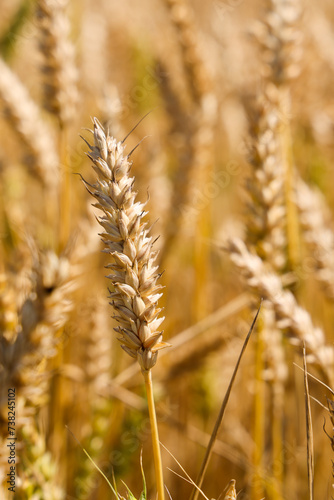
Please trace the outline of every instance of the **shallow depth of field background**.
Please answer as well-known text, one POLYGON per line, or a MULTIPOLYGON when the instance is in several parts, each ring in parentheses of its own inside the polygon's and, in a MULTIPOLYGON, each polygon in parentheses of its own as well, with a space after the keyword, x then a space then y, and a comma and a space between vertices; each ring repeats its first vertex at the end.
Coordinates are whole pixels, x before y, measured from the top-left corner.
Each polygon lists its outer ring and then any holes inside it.
MULTIPOLYGON (((121 141, 145 114, 149 113, 126 140, 128 153, 144 138, 132 156, 138 199, 145 201, 161 258, 164 314, 164 341, 172 338, 226 305, 226 317, 179 347, 163 353, 153 371, 161 441, 195 480, 221 403, 239 353, 261 297, 250 293, 223 248, 229 237, 245 237, 250 212, 246 186, 252 168, 247 160, 249 137, 248 98, 262 93, 262 53, 250 30, 265 16, 266 1, 224 0, 186 2, 193 16, 191 37, 205 69, 204 84, 208 83, 207 108, 212 127, 199 133, 198 110, 193 103, 177 29, 164 0, 144 0, 140 2, 105 0, 70 1, 66 11, 70 24, 69 38, 74 47, 78 75, 76 108, 66 128, 66 139, 61 143, 57 118, 43 108, 43 58, 38 48, 39 30, 34 11, 36 2, 1 1, 0 33, 2 58, 21 81, 37 105, 58 154, 61 177, 66 169, 70 195, 65 214, 58 208, 62 183, 53 197, 36 175, 25 146, 8 119, 4 102, 0 103, 0 191, 1 273, 7 274, 7 287, 11 287, 10 314, 17 315, 30 292, 35 256, 51 251, 68 259, 74 284, 66 296, 68 311, 63 325, 53 331, 58 340, 37 368, 48 383, 29 412, 43 444, 28 454, 22 475, 37 483, 47 481, 48 474, 33 473, 38 455, 46 455, 51 479, 62 491, 59 497, 39 493, 33 484, 30 493, 17 498, 112 499, 112 494, 102 477, 95 471, 66 425, 110 479, 113 469, 121 494, 127 494, 122 479, 138 498, 142 487, 140 464, 141 449, 150 498, 154 499, 155 489, 148 416, 141 374, 126 371, 133 361, 120 349, 108 300, 107 255, 103 253, 91 198, 81 181, 95 182, 95 175, 86 154, 88 147, 79 135, 91 142, 92 117, 96 116, 121 141), (175 194, 180 190, 191 190, 187 206, 175 208, 175 194), (197 166, 183 185, 182 173, 191 159, 197 166), (18 28, 13 27, 13 21, 24 4, 27 8, 18 28), (203 141, 203 151, 197 155, 198 141, 203 141), (182 213, 182 225, 176 221, 182 213)), ((273 401, 275 386, 270 357, 257 337, 263 321, 261 316, 242 362, 203 487, 208 498, 218 498, 233 477, 240 498, 281 500, 308 497, 307 484, 305 406, 302 365, 301 346, 293 347, 283 332, 284 357, 279 367, 284 383, 279 382, 282 405, 278 416, 273 401)), ((326 0, 304 2, 297 27, 301 35, 298 74, 289 84, 291 108, 288 118, 291 128, 293 162, 303 180, 322 191, 331 211, 334 207, 333 175, 334 155, 334 7, 326 0)), ((287 271, 286 285, 325 333, 329 345, 333 344, 333 302, 327 299, 314 275, 312 258, 300 234, 298 257, 287 271)), ((332 498, 332 445, 322 429, 325 418, 327 432, 333 431, 328 412, 312 399, 316 498, 332 498)), ((170 455, 162 449, 165 481, 173 500, 189 498, 191 486, 168 469, 182 473, 170 455)), ((326 406, 329 393, 317 381, 310 379, 310 395, 326 406)), ((29 372, 22 373, 22 387, 29 383, 29 372)), ((310 372, 322 380, 322 373, 310 365, 310 372)), ((24 432, 25 420, 18 422, 18 432, 24 432)), ((334 229, 334 222, 329 215, 328 227, 334 229)))

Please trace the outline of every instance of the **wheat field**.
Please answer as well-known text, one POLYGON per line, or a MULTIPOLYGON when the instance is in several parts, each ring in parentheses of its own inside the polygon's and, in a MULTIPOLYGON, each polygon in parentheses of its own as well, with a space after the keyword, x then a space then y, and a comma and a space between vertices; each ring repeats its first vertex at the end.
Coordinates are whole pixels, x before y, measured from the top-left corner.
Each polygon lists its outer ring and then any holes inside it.
POLYGON ((8 500, 205 499, 272 500, 333 498, 334 400, 334 173, 334 8, 330 1, 272 0, 144 0, 140 2, 105 0, 1 0, 0 29, 0 457, 1 499, 8 500))

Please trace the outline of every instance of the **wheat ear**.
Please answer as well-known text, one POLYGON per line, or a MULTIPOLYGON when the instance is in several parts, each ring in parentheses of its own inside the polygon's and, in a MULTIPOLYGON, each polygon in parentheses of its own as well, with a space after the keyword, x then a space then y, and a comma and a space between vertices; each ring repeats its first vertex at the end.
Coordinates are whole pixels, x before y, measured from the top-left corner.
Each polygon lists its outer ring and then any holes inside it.
POLYGON ((301 6, 299 0, 265 0, 265 12, 262 20, 257 22, 253 27, 252 32, 259 44, 263 54, 262 58, 264 75, 268 81, 279 87, 285 85, 299 74, 300 70, 300 62, 302 54, 301 41, 302 38, 301 33, 298 29, 298 24, 301 14, 301 6))
POLYGON ((6 117, 28 151, 28 159, 27 163, 31 170, 43 183, 49 189, 53 191, 56 189, 58 178, 58 159, 55 148, 55 144, 46 124, 41 118, 38 108, 31 98, 27 90, 7 64, 0 57, 0 100, 6 117))
MULTIPOLYGON (((38 368, 43 360, 52 358, 56 353, 56 347, 60 339, 56 337, 56 333, 64 326, 73 307, 73 303, 70 296, 76 285, 70 277, 70 266, 67 258, 59 258, 52 252, 38 255, 31 274, 32 288, 30 293, 19 310, 14 313, 15 320, 6 327, 5 334, 1 334, 0 357, 0 379, 1 387, 16 387, 18 391, 18 396, 23 398, 25 406, 34 407, 40 406, 45 400, 47 375, 45 371, 38 368)), ((0 407, 6 404, 6 392, 0 391, 0 407)), ((10 286, 3 277, 7 289, 6 294, 10 292, 10 286)))
POLYGON ((286 244, 285 229, 284 182, 284 172, 277 139, 279 124, 278 111, 265 95, 260 97, 256 104, 249 105, 250 129, 252 143, 249 149, 249 161, 253 168, 247 182, 246 187, 251 199, 247 207, 247 243, 254 247, 258 255, 276 270, 282 269, 285 264, 285 248, 286 244))
POLYGON ((42 69, 44 76, 44 106, 48 111, 57 116, 61 125, 62 126, 73 118, 76 104, 78 99, 77 82, 77 70, 75 64, 75 53, 74 48, 68 38, 70 27, 69 22, 65 14, 65 7, 68 0, 38 0, 37 5, 37 16, 40 31, 39 44, 43 57, 42 69))
POLYGON ((194 18, 192 9, 185 0, 164 0, 165 3, 169 10, 172 21, 178 33, 186 79, 193 102, 198 103, 202 100, 203 96, 208 92, 209 83, 210 79, 207 70, 199 53, 199 46, 198 48, 196 33, 194 29, 194 18))
MULTIPOLYGON (((19 285, 15 286, 15 295, 5 276, 0 278, 0 311, 7 309, 7 314, 4 318, 0 336, 0 431, 6 426, 7 387, 15 387, 17 415, 16 428, 18 432, 29 427, 33 430, 35 426, 34 418, 38 412, 38 408, 46 404, 48 396, 48 382, 51 374, 47 362, 56 355, 60 338, 57 334, 67 321, 69 313, 74 304, 69 295, 76 285, 70 278, 70 266, 66 258, 59 258, 52 252, 36 255, 34 266, 31 275, 31 291, 21 307, 17 303, 19 285)), ((29 460, 30 448, 35 438, 32 433, 26 433, 23 440, 20 444, 20 461, 29 460)), ((0 479, 2 475, 2 465, 5 449, 2 436, 0 442, 0 479)), ((38 468, 44 460, 50 462, 44 449, 34 470, 38 476, 38 468)), ((34 472, 30 470, 29 480, 33 480, 34 472)), ((52 487, 46 483, 43 478, 43 486, 52 487)))
POLYGON ((311 188, 304 182, 300 178, 295 193, 296 201, 300 214, 300 219, 306 241, 309 246, 312 253, 312 259, 316 277, 323 286, 326 294, 329 299, 334 300, 334 233, 331 224, 331 214, 325 200, 320 191, 311 188))
POLYGON ((124 142, 118 142, 106 132, 95 117, 94 122, 94 145, 88 144, 90 151, 88 155, 93 163, 93 167, 97 175, 97 181, 93 186, 85 182, 87 190, 98 200, 95 206, 104 213, 97 219, 105 231, 100 235, 106 247, 105 251, 110 255, 112 262, 106 266, 113 272, 109 275, 113 288, 110 293, 111 303, 116 313, 114 317, 119 324, 115 329, 122 348, 133 358, 138 360, 145 380, 152 433, 152 438, 158 494, 160 500, 164 499, 164 490, 158 432, 154 405, 151 370, 156 363, 159 349, 169 346, 162 339, 162 332, 158 330, 164 318, 159 316, 161 310, 157 306, 162 286, 157 284, 159 276, 155 262, 157 254, 152 249, 154 242, 143 219, 146 214, 143 203, 135 201, 136 194, 133 190, 134 178, 130 177, 131 162, 128 155, 124 155, 124 142))
POLYGON ((284 328, 288 328, 290 333, 290 342, 302 347, 304 340, 308 354, 307 359, 310 364, 316 365, 323 373, 330 385, 333 380, 333 368, 334 352, 332 347, 326 344, 325 336, 323 332, 320 328, 313 325, 311 318, 307 311, 298 305, 294 295, 289 291, 283 289, 281 278, 276 274, 268 269, 259 256, 250 253, 242 240, 236 239, 229 242, 228 247, 231 259, 245 278, 250 289, 256 292, 271 303, 275 312, 276 320, 279 327, 284 328))
POLYGON ((293 201, 294 175, 294 166, 290 125, 291 106, 289 82, 301 72, 299 63, 302 51, 301 46, 301 34, 297 27, 301 12, 299 0, 266 0, 266 10, 262 21, 255 24, 253 32, 262 50, 262 70, 265 80, 265 92, 277 110, 280 121, 277 135, 280 143, 281 157, 284 168, 284 184, 286 215, 287 249, 289 263, 292 267, 296 266, 299 260, 300 244, 298 236, 298 215, 296 207, 293 201))

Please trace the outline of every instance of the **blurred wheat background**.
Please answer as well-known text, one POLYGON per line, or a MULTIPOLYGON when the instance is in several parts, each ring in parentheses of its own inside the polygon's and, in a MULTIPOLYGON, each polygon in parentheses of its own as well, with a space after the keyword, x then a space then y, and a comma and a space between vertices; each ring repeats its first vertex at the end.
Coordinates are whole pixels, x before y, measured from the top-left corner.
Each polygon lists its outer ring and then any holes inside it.
MULTIPOLYGON (((109 479, 115 476, 121 495, 127 496, 123 480, 138 498, 142 489, 140 462, 141 448, 149 498, 156 498, 147 406, 140 369, 120 348, 108 299, 107 254, 103 252, 91 197, 81 181, 96 182, 86 154, 91 137, 93 115, 119 140, 125 139, 127 154, 142 141, 131 157, 139 201, 146 202, 163 284, 164 340, 173 346, 162 351, 153 370, 160 439, 195 481, 215 421, 245 337, 261 298, 265 299, 257 326, 243 358, 202 488, 208 498, 224 498, 230 479, 235 479, 239 500, 308 498, 306 420, 302 349, 305 342, 309 372, 314 448, 314 498, 332 498, 332 425, 327 407, 331 394, 320 382, 334 389, 333 309, 334 291, 334 92, 334 8, 330 1, 264 0, 143 0, 139 2, 104 0, 1 0, 0 37, 0 235, 0 420, 1 432, 0 455, 1 498, 14 498, 7 488, 7 389, 16 388, 17 473, 15 498, 39 500, 99 500, 113 497, 111 491, 65 426, 70 430, 109 479)), ((162 449, 165 482, 173 500, 189 498, 193 487, 169 470, 183 474, 172 457, 162 449)))

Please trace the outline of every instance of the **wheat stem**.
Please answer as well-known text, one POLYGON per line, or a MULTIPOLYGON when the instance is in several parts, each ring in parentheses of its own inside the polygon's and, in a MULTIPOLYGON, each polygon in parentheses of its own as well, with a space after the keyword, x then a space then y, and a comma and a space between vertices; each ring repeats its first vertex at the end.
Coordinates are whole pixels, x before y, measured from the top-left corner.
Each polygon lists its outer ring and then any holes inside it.
POLYGON ((153 393, 153 389, 151 369, 148 370, 142 370, 144 378, 147 395, 147 399, 149 412, 150 423, 152 435, 152 443, 154 459, 156 480, 156 484, 158 493, 158 500, 164 500, 164 486, 162 464, 160 448, 157 422, 154 399, 153 393))
POLYGON ((264 493, 263 488, 262 472, 263 468, 263 459, 265 446, 264 439, 265 417, 265 388, 263 379, 264 365, 264 351, 265 347, 264 343, 263 334, 264 323, 262 320, 257 332, 255 356, 255 375, 254 414, 253 435, 254 443, 253 464, 255 468, 255 476, 256 480, 252 482, 252 487, 251 498, 255 499, 263 497, 264 493))
POLYGON ((308 475, 309 497, 310 500, 314 500, 314 454, 313 433, 312 420, 308 379, 307 369, 306 352, 305 342, 303 348, 303 355, 304 377, 305 399, 306 421, 307 450, 307 461, 308 475))
POLYGON ((66 126, 62 126, 59 132, 59 147, 61 163, 61 186, 59 204, 60 204, 59 223, 59 246, 60 251, 64 250, 68 240, 70 233, 71 226, 70 222, 71 206, 71 178, 69 165, 67 159, 67 130, 66 126))
MULTIPOLYGON (((284 181, 286 216, 287 245, 288 259, 291 268, 295 269, 299 263, 300 259, 299 223, 298 213, 293 194, 294 188, 294 164, 290 123, 287 118, 281 122, 280 133, 283 161, 285 170, 284 181)), ((280 96, 280 102, 281 108, 280 112, 281 116, 288 115, 290 114, 290 97, 287 89, 281 89, 280 96)))

